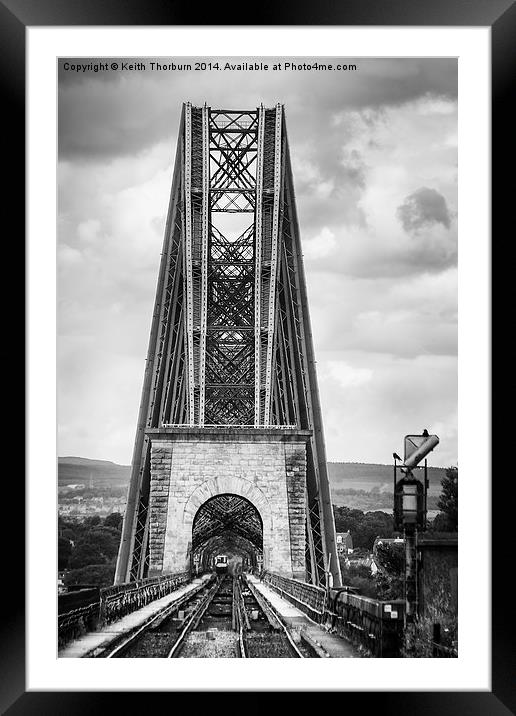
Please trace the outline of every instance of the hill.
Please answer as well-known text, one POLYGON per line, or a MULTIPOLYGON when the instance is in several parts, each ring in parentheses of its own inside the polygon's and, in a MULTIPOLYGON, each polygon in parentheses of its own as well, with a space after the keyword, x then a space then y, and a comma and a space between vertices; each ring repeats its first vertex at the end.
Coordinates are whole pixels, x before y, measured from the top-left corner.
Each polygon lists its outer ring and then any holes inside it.
MULTIPOLYGON (((333 503, 339 506, 343 505, 365 511, 378 509, 388 511, 392 510, 393 470, 392 465, 338 462, 328 462, 329 476, 333 503)), ((130 466, 122 465, 109 461, 90 459, 72 456, 58 458, 58 483, 60 487, 72 484, 83 484, 87 487, 97 488, 114 487, 127 487, 130 479, 130 466)), ((428 502, 429 509, 435 509, 441 490, 441 480, 445 473, 445 468, 429 467, 428 474, 430 483, 428 502)))
MULTIPOLYGON (((341 463, 328 462, 328 468, 333 504, 340 506, 345 506, 365 511, 374 510, 392 511, 393 495, 393 465, 339 462, 341 463)), ((437 501, 441 492, 441 480, 445 474, 445 468, 428 467, 429 486, 428 497, 428 510, 434 511, 437 506, 437 501)), ((418 470, 416 476, 423 479, 423 470, 418 470)))
POLYGON ((111 486, 116 487, 127 486, 130 478, 130 466, 125 466, 109 461, 91 459, 72 456, 58 457, 58 486, 64 486, 70 484, 83 484, 87 486, 92 485, 92 487, 102 487, 111 486))
MULTIPOLYGON (((388 491, 392 493, 393 479, 393 465, 338 462, 329 462, 328 467, 331 489, 350 489, 379 492, 388 491)), ((429 467, 428 472, 429 484, 429 494, 439 495, 441 490, 440 483, 445 474, 445 468, 429 467)), ((422 478, 422 470, 415 470, 420 473, 417 477, 422 478)))

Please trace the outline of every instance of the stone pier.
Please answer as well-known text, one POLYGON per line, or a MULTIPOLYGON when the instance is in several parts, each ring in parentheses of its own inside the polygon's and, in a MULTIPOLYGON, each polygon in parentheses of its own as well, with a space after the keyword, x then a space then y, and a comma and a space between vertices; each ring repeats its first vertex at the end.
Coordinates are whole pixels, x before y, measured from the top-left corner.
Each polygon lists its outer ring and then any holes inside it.
POLYGON ((306 442, 310 436, 309 430, 257 428, 214 428, 183 427, 147 430, 151 443, 151 472, 149 514, 150 575, 183 571, 191 566, 193 522, 200 507, 217 495, 235 495, 248 500, 259 513, 263 528, 263 565, 265 569, 297 579, 305 579, 306 503, 306 442))

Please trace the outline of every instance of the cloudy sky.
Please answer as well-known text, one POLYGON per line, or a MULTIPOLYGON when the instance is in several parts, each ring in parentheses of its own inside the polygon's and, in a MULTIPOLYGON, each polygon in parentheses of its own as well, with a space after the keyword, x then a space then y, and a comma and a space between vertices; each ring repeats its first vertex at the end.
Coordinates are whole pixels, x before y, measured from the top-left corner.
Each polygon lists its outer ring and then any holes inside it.
MULTIPOLYGON (((241 72, 151 71, 149 58, 145 70, 76 73, 59 68, 58 383, 59 453, 130 463, 182 102, 240 109, 282 102, 285 106, 307 280, 328 456, 329 460, 390 463, 393 450, 403 455, 403 435, 427 430, 438 434, 442 442, 431 455, 430 464, 445 466, 457 463, 457 73, 454 59, 318 59, 322 62, 356 62, 357 72, 241 72)), ((282 58, 258 58, 271 66, 282 58)), ((162 58, 160 62, 182 62, 194 60, 162 58)))

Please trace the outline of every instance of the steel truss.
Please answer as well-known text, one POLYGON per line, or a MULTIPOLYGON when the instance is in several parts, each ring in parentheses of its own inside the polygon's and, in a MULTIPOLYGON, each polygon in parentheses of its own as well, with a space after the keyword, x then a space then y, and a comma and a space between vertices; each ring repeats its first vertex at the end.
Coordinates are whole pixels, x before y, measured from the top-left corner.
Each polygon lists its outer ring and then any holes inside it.
POLYGON ((183 111, 144 379, 127 507, 116 573, 116 583, 146 576, 148 563, 148 506, 150 482, 150 448, 145 429, 169 425, 180 426, 288 427, 312 430, 312 437, 307 446, 307 572, 310 582, 324 584, 328 565, 335 585, 341 584, 308 309, 284 111, 281 105, 249 111, 219 110, 186 104, 183 111), (241 215, 238 231, 227 230, 230 215, 241 215))

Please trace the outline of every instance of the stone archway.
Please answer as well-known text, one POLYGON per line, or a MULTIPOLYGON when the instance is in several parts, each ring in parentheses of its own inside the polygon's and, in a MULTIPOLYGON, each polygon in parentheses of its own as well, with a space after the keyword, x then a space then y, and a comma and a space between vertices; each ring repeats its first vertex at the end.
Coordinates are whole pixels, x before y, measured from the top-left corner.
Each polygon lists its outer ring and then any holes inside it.
POLYGON ((222 476, 206 480, 194 490, 189 496, 184 507, 182 518, 184 532, 187 536, 188 541, 187 550, 189 558, 192 559, 196 546, 194 542, 194 519, 204 505, 208 504, 213 500, 229 495, 239 498, 254 508, 261 522, 260 561, 266 564, 270 564, 271 560, 273 545, 274 523, 273 512, 270 502, 261 489, 245 478, 233 475, 234 476, 222 476))
POLYGON ((226 554, 230 562, 237 561, 249 568, 258 566, 263 560, 263 525, 259 511, 247 498, 225 493, 210 498, 200 506, 195 515, 192 525, 192 556, 194 567, 206 569, 210 567, 213 559, 218 554, 226 554))

